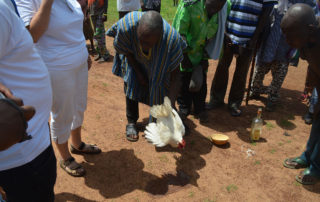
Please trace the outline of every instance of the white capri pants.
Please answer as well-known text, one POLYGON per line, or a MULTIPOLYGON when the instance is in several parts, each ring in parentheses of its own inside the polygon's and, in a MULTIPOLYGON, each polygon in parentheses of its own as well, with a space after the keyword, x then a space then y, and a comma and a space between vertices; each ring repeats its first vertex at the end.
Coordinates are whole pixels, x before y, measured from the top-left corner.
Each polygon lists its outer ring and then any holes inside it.
POLYGON ((67 142, 70 136, 70 132, 75 129, 81 126, 83 122, 84 116, 84 111, 86 110, 87 102, 88 76, 88 65, 86 61, 84 64, 76 68, 68 70, 49 70, 51 80, 53 96, 53 103, 51 111, 51 122, 50 124, 51 134, 53 141, 59 144, 62 144, 67 142))

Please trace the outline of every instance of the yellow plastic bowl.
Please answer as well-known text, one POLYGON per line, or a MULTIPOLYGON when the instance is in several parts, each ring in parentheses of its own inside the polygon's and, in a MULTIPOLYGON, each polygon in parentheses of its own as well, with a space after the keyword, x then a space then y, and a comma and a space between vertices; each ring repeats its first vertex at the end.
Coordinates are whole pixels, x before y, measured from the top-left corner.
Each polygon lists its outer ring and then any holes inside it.
POLYGON ((211 138, 213 142, 214 143, 218 145, 223 145, 227 143, 229 139, 229 137, 225 135, 221 134, 215 134, 211 135, 211 138))

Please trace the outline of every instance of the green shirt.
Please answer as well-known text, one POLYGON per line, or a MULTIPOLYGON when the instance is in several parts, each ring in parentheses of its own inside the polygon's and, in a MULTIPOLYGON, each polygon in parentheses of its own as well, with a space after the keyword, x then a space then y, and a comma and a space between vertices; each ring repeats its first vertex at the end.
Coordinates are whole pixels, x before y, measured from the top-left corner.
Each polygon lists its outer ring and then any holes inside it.
MULTIPOLYGON (((188 47, 185 52, 186 52, 193 66, 198 65, 201 61, 201 60, 206 58, 205 49, 206 41, 214 37, 218 30, 218 14, 213 15, 209 20, 205 6, 205 0, 181 0, 178 6, 173 22, 173 26, 181 35, 185 37, 188 47)), ((181 68, 182 71, 188 71, 187 69, 181 68)), ((193 67, 188 67, 189 69, 193 67)))

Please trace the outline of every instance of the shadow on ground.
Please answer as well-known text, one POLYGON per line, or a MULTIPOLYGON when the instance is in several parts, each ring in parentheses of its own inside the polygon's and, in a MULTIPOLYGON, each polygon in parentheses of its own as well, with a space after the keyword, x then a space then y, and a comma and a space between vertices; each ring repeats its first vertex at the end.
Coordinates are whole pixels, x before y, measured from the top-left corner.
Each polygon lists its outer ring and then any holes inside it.
POLYGON ((55 201, 58 202, 65 202, 69 201, 74 202, 95 202, 94 200, 90 200, 79 196, 71 193, 61 192, 63 193, 56 194, 55 197, 55 201))
MULTIPOLYGON (((258 108, 261 107, 261 102, 263 103, 267 100, 263 97, 261 101, 250 100, 248 106, 243 105, 241 109, 243 110, 242 116, 238 117, 232 117, 228 111, 227 106, 217 109, 208 111, 209 121, 203 125, 210 128, 223 133, 228 132, 235 131, 240 139, 245 142, 251 142, 248 135, 250 130, 252 120, 256 115, 258 108)), ((274 120, 279 127, 283 129, 289 131, 297 128, 293 121, 298 117, 302 117, 306 112, 307 109, 305 104, 301 102, 298 98, 301 93, 300 91, 285 89, 281 89, 281 97, 279 102, 274 112, 268 112, 263 109, 262 117, 264 121, 264 124, 268 124, 268 121, 274 120)), ((273 127, 272 125, 269 127, 273 127)))

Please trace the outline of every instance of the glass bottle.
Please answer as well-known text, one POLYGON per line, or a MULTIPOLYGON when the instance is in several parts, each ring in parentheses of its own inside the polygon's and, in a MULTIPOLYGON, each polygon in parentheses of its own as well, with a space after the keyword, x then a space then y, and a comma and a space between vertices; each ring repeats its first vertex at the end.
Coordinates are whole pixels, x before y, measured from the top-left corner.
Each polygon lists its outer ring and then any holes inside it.
POLYGON ((257 114, 257 116, 252 120, 251 129, 250 137, 251 141, 258 141, 260 137, 262 132, 263 120, 261 118, 262 108, 259 108, 257 114))

